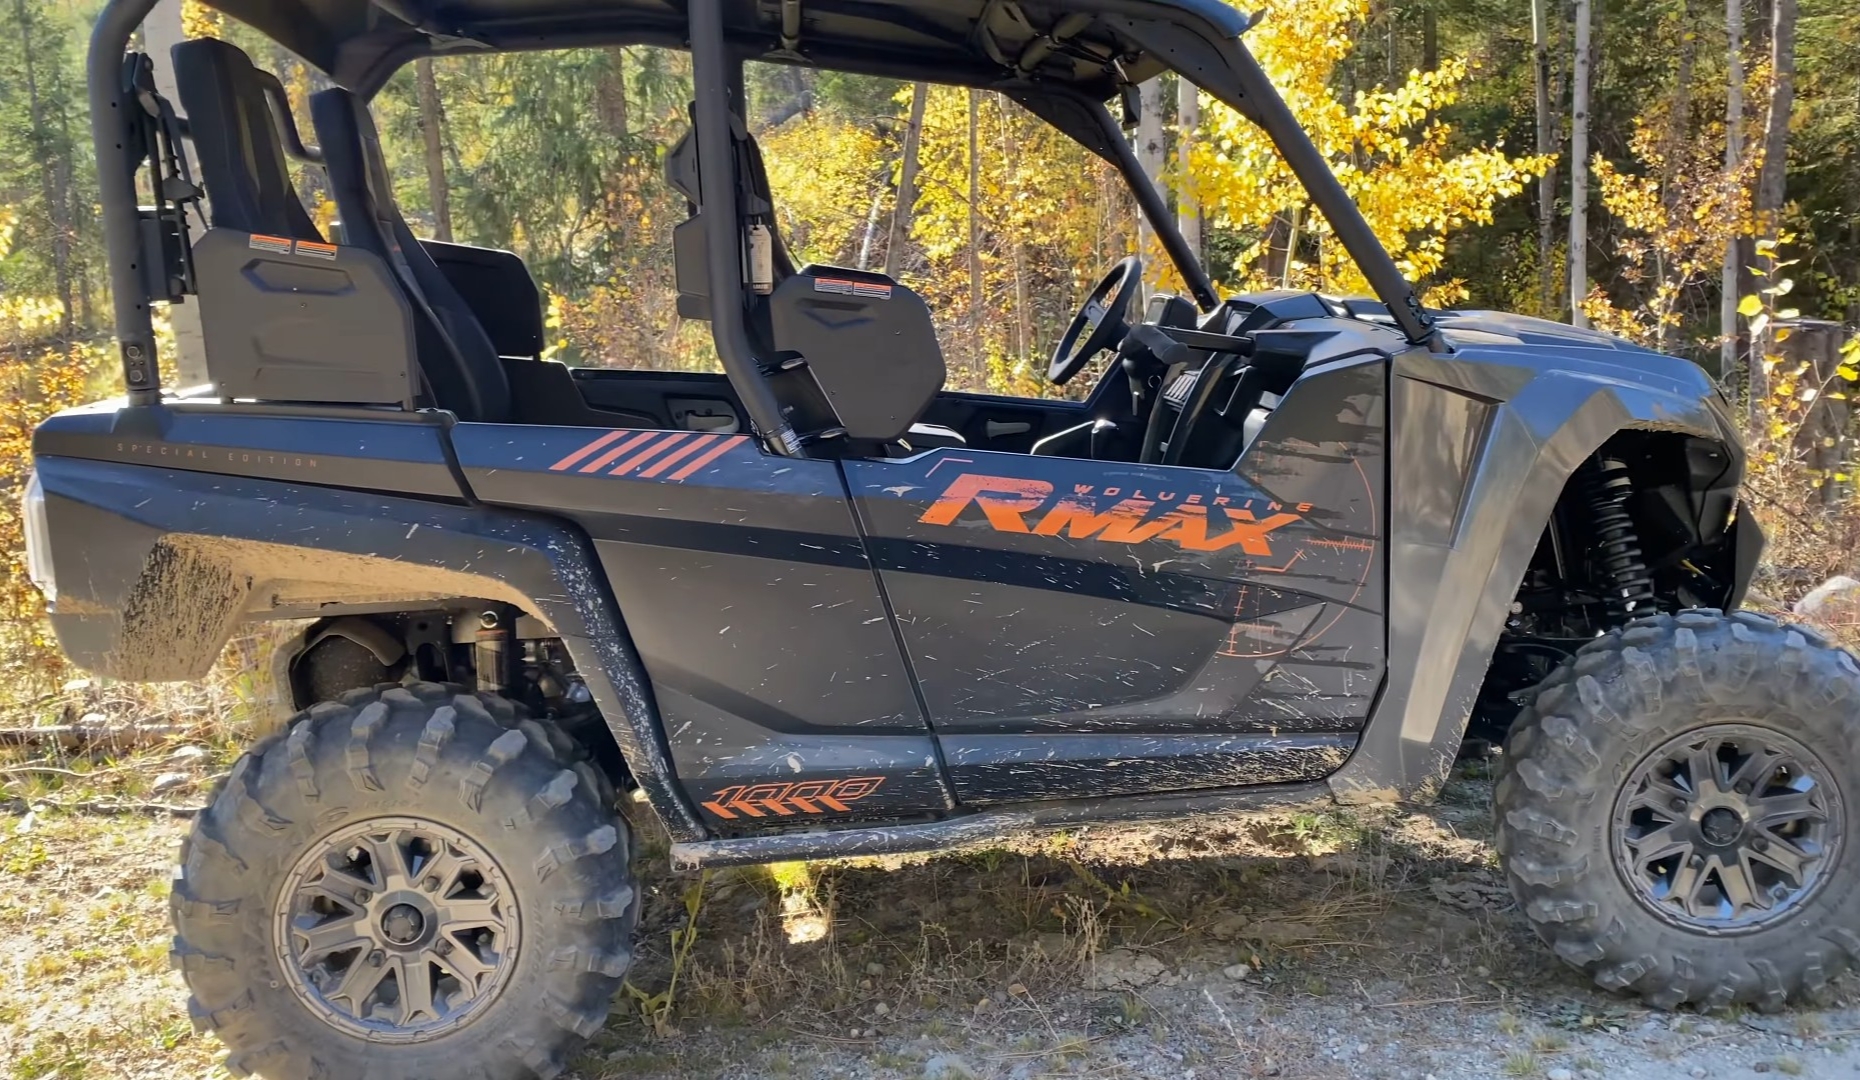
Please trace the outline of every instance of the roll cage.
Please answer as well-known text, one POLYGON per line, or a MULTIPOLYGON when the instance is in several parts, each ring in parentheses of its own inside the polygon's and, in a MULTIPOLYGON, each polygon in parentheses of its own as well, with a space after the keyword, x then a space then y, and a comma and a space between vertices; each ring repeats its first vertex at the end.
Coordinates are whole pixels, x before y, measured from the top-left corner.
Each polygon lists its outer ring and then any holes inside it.
MULTIPOLYGON (((743 64, 757 60, 996 90, 1011 98, 1118 168, 1200 307, 1215 307, 1214 289, 1104 103, 1121 95, 1128 115, 1138 83, 1170 69, 1258 124, 1273 142, 1409 342, 1440 353, 1447 349, 1430 315, 1240 38, 1248 19, 1216 0, 903 0, 689 0, 683 7, 655 0, 208 0, 210 5, 256 28, 327 74, 336 84, 367 97, 408 61, 433 55, 639 44, 689 48, 695 89, 693 117, 705 214, 720 222, 740 221, 732 172, 732 115, 744 102, 743 64)), ((153 108, 145 80, 123 62, 132 35, 157 0, 109 0, 95 23, 86 65, 116 329, 130 405, 155 404, 161 397, 149 304, 186 292, 187 254, 180 206, 160 207, 171 197, 158 178, 158 210, 151 216, 138 207, 136 174, 153 150, 168 154, 179 126, 153 108)), ((704 229, 712 329, 719 357, 753 425, 776 454, 801 454, 800 443, 784 419, 746 325, 740 229, 704 229)))

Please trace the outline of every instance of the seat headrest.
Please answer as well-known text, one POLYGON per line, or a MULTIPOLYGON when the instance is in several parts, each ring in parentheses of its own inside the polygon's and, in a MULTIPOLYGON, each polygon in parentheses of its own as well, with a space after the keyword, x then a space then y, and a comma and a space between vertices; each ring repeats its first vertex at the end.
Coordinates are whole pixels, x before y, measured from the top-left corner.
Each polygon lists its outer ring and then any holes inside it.
POLYGON ((220 227, 318 241, 323 239, 295 192, 267 97, 265 79, 241 49, 215 38, 188 40, 174 46, 171 55, 180 104, 185 113, 211 209, 211 224, 220 227))
POLYGON ((367 104, 355 95, 341 88, 331 88, 311 95, 310 106, 314 128, 323 150, 329 180, 338 204, 346 218, 356 204, 365 206, 372 217, 385 226, 399 217, 396 209, 382 206, 377 193, 386 193, 391 197, 392 183, 377 129, 367 104))

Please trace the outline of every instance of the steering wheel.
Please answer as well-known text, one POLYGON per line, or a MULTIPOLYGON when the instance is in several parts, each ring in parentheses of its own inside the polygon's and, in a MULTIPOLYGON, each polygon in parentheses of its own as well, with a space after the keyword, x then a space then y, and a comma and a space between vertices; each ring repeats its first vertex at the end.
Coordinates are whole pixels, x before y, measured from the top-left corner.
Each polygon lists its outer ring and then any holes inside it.
POLYGON ((1120 342, 1129 331, 1128 312, 1142 282, 1142 262, 1138 256, 1128 256, 1117 263, 1095 287, 1055 348, 1049 367, 1049 380, 1056 385, 1064 385, 1077 375, 1097 353, 1120 342))

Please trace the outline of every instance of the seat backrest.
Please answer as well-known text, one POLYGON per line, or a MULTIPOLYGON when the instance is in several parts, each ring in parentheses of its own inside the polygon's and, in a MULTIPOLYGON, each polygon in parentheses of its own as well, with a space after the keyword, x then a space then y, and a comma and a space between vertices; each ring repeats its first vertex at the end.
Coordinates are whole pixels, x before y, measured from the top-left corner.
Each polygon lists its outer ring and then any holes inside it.
POLYGON ((416 343, 421 371, 435 405, 455 412, 464 421, 503 422, 509 415, 511 397, 508 380, 495 348, 471 309, 410 231, 397 207, 376 128, 365 102, 346 90, 337 87, 312 95, 310 103, 313 122, 342 222, 346 244, 379 254, 393 269, 414 312, 416 343))
POLYGON ((886 443, 906 435, 945 384, 946 370, 930 311, 916 292, 880 273, 809 264, 782 282, 768 299, 771 332, 776 356, 802 356, 850 440, 886 443))
POLYGON ((316 242, 323 239, 293 188, 277 128, 266 95, 266 80, 241 49, 214 38, 187 40, 172 47, 171 56, 180 103, 185 114, 210 206, 212 226, 316 242))

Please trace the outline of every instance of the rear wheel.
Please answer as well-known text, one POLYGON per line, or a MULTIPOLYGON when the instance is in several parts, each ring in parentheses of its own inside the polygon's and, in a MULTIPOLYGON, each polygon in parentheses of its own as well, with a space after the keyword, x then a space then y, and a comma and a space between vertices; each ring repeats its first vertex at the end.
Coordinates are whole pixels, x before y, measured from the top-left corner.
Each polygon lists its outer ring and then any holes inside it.
POLYGON ((1635 992, 1660 1006, 1749 1004, 1768 1010, 1817 993, 1834 977, 1860 960, 1860 787, 1859 664, 1810 633, 1751 614, 1698 611, 1643 620, 1591 643, 1551 677, 1508 736, 1495 797, 1498 848, 1524 915, 1559 955, 1609 989, 1635 992))
POLYGON ((216 1032, 228 1048, 231 1072, 283 1080, 455 1076, 508 1080, 555 1076, 582 1041, 600 1029, 630 960, 630 936, 637 914, 626 827, 612 808, 611 789, 554 730, 520 717, 509 701, 432 684, 355 692, 302 713, 284 734, 255 746, 235 767, 184 845, 172 903, 175 960, 191 990, 190 1010, 198 1027, 216 1032))

